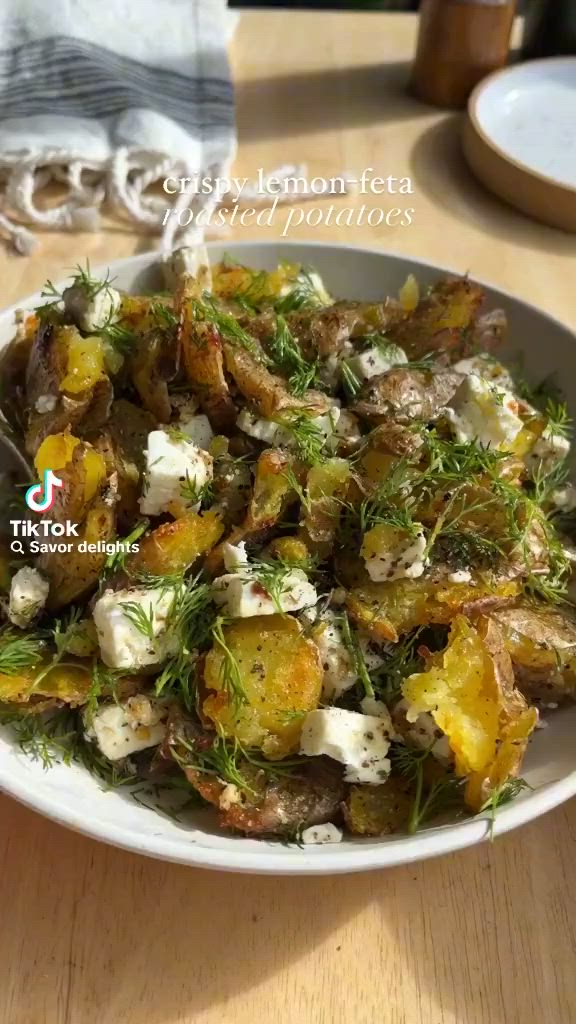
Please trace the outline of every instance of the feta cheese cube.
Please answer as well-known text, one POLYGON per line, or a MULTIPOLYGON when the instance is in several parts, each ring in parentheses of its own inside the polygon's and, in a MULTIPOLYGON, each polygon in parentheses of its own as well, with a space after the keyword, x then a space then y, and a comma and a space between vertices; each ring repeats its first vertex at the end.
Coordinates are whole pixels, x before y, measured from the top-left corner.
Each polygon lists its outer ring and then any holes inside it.
POLYGON ((63 297, 65 309, 82 331, 89 333, 95 333, 104 326, 117 320, 122 300, 120 293, 108 284, 103 284, 93 297, 80 281, 64 290, 63 297))
POLYGON ((139 503, 140 511, 146 515, 159 515, 168 510, 172 502, 187 508, 197 507, 198 503, 194 501, 189 492, 194 489, 199 490, 213 475, 213 458, 191 441, 173 439, 165 430, 155 430, 148 434, 146 457, 145 488, 139 503))
POLYGON ((303 720, 300 751, 307 756, 327 756, 345 765, 345 781, 373 785, 381 785, 390 774, 390 761, 386 756, 390 745, 386 720, 380 717, 366 715, 339 708, 332 707, 309 712, 303 720))
POLYGON ((344 642, 341 627, 336 616, 333 612, 327 611, 324 615, 324 621, 314 630, 312 637, 319 651, 321 664, 324 670, 322 692, 323 698, 328 701, 337 699, 355 684, 358 674, 354 666, 352 657, 344 642))
POLYGON ((576 509, 576 486, 568 482, 561 488, 556 489, 551 496, 553 504, 561 511, 567 513, 576 509))
POLYGON ((164 261, 163 267, 165 280, 168 288, 172 289, 178 286, 180 278, 185 275, 197 278, 200 291, 212 291, 212 278, 210 264, 206 245, 197 246, 183 246, 173 251, 164 261))
MULTIPOLYGON (((275 447, 294 447, 295 442, 293 434, 289 427, 271 420, 261 419, 256 417, 246 409, 243 409, 237 418, 236 424, 243 432, 268 445, 275 447)), ((336 433, 341 411, 339 407, 334 405, 323 415, 310 418, 310 422, 326 440, 336 446, 339 439, 333 438, 336 433)))
POLYGON ((529 469, 536 469, 540 467, 545 472, 550 472, 558 462, 563 461, 568 455, 570 451, 570 441, 561 434, 551 432, 550 427, 546 427, 542 434, 537 440, 525 459, 525 463, 529 469))
POLYGON ((385 524, 379 524, 365 533, 361 549, 361 553, 371 579, 376 582, 382 582, 405 578, 412 579, 419 578, 424 572, 426 564, 425 555, 427 543, 423 528, 417 523, 415 533, 385 524))
POLYGON ((51 412, 55 409, 58 402, 58 397, 51 394, 40 394, 35 402, 35 409, 40 414, 45 414, 51 412))
POLYGON ((472 573, 468 570, 457 570, 448 574, 447 578, 449 582, 456 583, 470 583, 472 580, 472 573))
POLYGON ((140 696, 129 698, 125 704, 112 704, 100 707, 91 717, 86 733, 88 738, 94 740, 105 757, 112 762, 148 748, 157 746, 165 739, 168 710, 164 701, 140 696))
POLYGON ((196 446, 201 449, 207 450, 214 436, 210 422, 207 416, 203 414, 198 414, 188 418, 181 418, 178 424, 178 429, 185 433, 196 446))
POLYGON ((394 713, 404 715, 409 726, 404 733, 405 738, 412 745, 421 749, 430 748, 430 753, 442 764, 447 766, 453 762, 453 755, 447 737, 437 725, 431 712, 414 712, 407 700, 403 699, 395 706, 394 713))
POLYGON ((332 823, 328 823, 311 826, 303 830, 301 834, 301 840, 304 845, 320 845, 340 843, 343 837, 343 832, 332 823))
POLYGON ((400 741, 400 736, 396 731, 393 724, 389 709, 383 702, 371 697, 364 697, 360 703, 361 710, 364 715, 378 718, 384 723, 385 735, 389 740, 393 740, 400 741))
POLYGON ((302 570, 296 569, 288 571, 282 579, 273 598, 255 573, 248 566, 245 570, 228 573, 214 580, 212 591, 215 603, 225 608, 228 615, 233 618, 245 618, 260 615, 294 612, 317 603, 317 592, 302 570))
POLYGON ((13 624, 24 629, 39 613, 44 608, 49 592, 49 583, 36 568, 25 566, 16 572, 11 581, 9 600, 8 617, 13 624))
POLYGON ((450 404, 451 413, 450 420, 458 441, 464 442, 476 441, 483 446, 504 451, 510 450, 515 439, 523 427, 523 421, 518 415, 518 402, 512 393, 472 373, 459 386, 450 404))
POLYGON ((485 353, 461 359, 454 364, 452 369, 467 376, 473 374, 488 381, 499 388, 510 391, 514 391, 514 382, 507 369, 490 355, 485 353))
POLYGON ((347 360, 348 365, 356 377, 362 382, 384 373, 396 366, 404 364, 408 362, 406 354, 403 349, 393 343, 387 345, 374 345, 356 354, 347 360))
POLYGON ((248 557, 246 551, 246 544, 242 540, 238 545, 234 545, 227 542, 223 544, 222 554, 224 565, 228 572, 233 572, 241 567, 248 566, 248 557))
POLYGON ((93 612, 102 658, 105 664, 112 668, 138 669, 148 665, 159 664, 178 649, 178 638, 169 634, 168 629, 171 614, 177 598, 176 588, 164 587, 160 588, 136 588, 113 591, 108 589, 95 603, 93 612))

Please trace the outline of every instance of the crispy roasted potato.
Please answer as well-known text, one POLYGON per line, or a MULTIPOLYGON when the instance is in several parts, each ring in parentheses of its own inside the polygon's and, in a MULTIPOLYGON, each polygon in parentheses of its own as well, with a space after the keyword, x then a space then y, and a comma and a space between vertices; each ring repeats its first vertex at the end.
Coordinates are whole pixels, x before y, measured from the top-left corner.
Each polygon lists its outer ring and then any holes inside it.
POLYGON ((524 698, 515 688, 512 664, 496 624, 488 619, 481 619, 476 628, 462 616, 456 616, 452 623, 448 644, 444 651, 429 657, 426 670, 408 677, 401 688, 410 705, 407 715, 409 722, 422 712, 431 712, 437 725, 446 735, 455 757, 455 768, 458 775, 467 777, 466 802, 474 810, 479 811, 492 790, 517 773, 521 764, 528 739, 538 720, 537 710, 528 707, 524 698))
POLYGON ((388 329, 387 336, 404 349, 410 359, 418 359, 434 351, 449 352, 454 359, 467 354, 471 343, 472 329, 476 321, 484 295, 482 287, 464 278, 452 280, 443 280, 434 285, 420 300, 412 313, 388 329))
POLYGON ((355 785, 351 786, 343 806, 345 820, 350 832, 357 835, 380 836, 406 829, 413 800, 409 793, 409 783, 404 779, 391 777, 381 786, 355 785))
POLYGON ((422 578, 414 580, 404 579, 383 583, 366 582, 353 587, 348 593, 346 604, 352 619, 375 639, 395 642, 405 633, 420 625, 439 624, 448 625, 457 613, 474 614, 511 602, 520 592, 520 583, 516 580, 485 582, 481 578, 471 583, 455 583, 445 579, 422 578))
MULTIPOLYGON (((244 521, 232 530, 226 541, 232 544, 237 544, 241 541, 258 535, 275 525, 289 504, 298 498, 287 475, 291 460, 279 449, 267 449, 260 454, 256 465, 253 492, 244 521)), ((206 569, 215 576, 222 568, 222 545, 218 545, 206 560, 206 569)))
POLYGON ((38 328, 32 346, 26 374, 26 400, 29 410, 29 420, 26 435, 26 450, 33 455, 47 435, 73 428, 80 432, 96 429, 107 421, 113 395, 111 383, 104 372, 104 349, 100 337, 83 338, 75 327, 54 325, 47 322, 38 328), (47 400, 50 407, 44 411, 47 400))
POLYGON ((441 371, 413 370, 407 367, 397 367, 366 381, 352 410, 361 417, 375 423, 390 421, 400 425, 406 425, 416 421, 426 421, 433 420, 452 398, 463 378, 461 374, 449 370, 441 371))
POLYGON ((54 699, 72 705, 80 705, 86 702, 92 682, 92 667, 90 662, 74 664, 58 664, 50 668, 51 659, 39 660, 38 664, 16 675, 7 675, 0 673, 0 701, 10 703, 16 702, 20 703, 27 702, 32 698, 42 697, 54 699), (44 670, 48 669, 39 682, 35 682, 44 670))
MULTIPOLYGON (((78 536, 66 538, 66 543, 72 546, 72 551, 60 552, 53 550, 41 553, 38 558, 38 566, 50 580, 50 591, 47 604, 50 609, 55 610, 84 595, 96 585, 107 556, 105 550, 89 550, 114 539, 116 531, 115 503, 116 499, 116 482, 113 477, 107 485, 102 472, 103 458, 84 442, 78 442, 73 448, 70 460, 58 472, 64 486, 56 490, 54 503, 51 510, 51 518, 58 523, 69 521, 78 524, 78 536)), ((48 445, 53 439, 47 438, 43 445, 48 445)))
POLYGON ((201 556, 211 550, 221 537, 224 527, 218 513, 210 509, 201 513, 189 511, 175 521, 162 524, 141 540, 138 552, 131 556, 127 563, 128 573, 147 572, 157 575, 180 573, 188 568, 201 556))
POLYGON ((307 476, 306 491, 306 502, 304 508, 304 516, 301 523, 304 539, 311 542, 308 546, 320 545, 328 549, 333 541, 339 522, 351 478, 351 468, 347 459, 331 458, 310 468, 307 476))
POLYGON ((301 398, 295 396, 288 390, 286 381, 281 377, 270 372, 261 360, 244 348, 224 342, 224 353, 226 370, 231 374, 238 389, 251 405, 255 407, 260 415, 266 418, 279 418, 280 414, 296 411, 305 411, 317 416, 327 411, 331 405, 327 396, 312 390, 305 392, 301 398))
POLYGON ((522 602, 512 607, 499 609, 490 614, 502 632, 504 644, 512 660, 517 685, 528 700, 555 703, 574 697, 576 693, 576 621, 569 611, 522 602))
POLYGON ((153 328, 138 338, 138 342, 130 357, 130 373, 136 389, 145 409, 160 423, 168 423, 171 417, 172 410, 168 392, 168 383, 176 377, 179 367, 179 348, 176 335, 158 328, 153 328))
POLYGON ((177 297, 177 308, 179 320, 178 335, 184 368, 194 393, 198 397, 201 407, 216 428, 224 431, 232 428, 235 423, 237 413, 235 405, 230 395, 228 384, 224 371, 224 357, 221 337, 215 325, 198 320, 194 313, 194 301, 199 298, 197 284, 193 278, 188 277, 183 280, 182 287, 177 297))
POLYGON ((205 687, 210 692, 203 703, 203 713, 225 736, 238 739, 244 747, 259 747, 267 758, 276 759, 298 750, 303 713, 318 707, 323 673, 316 645, 304 637, 299 622, 290 616, 272 615, 239 620, 222 628, 222 640, 215 639, 214 645, 206 657, 204 676, 205 687), (234 682, 239 692, 234 700, 233 686, 234 682), (234 674, 234 663, 238 670, 238 679, 234 674))

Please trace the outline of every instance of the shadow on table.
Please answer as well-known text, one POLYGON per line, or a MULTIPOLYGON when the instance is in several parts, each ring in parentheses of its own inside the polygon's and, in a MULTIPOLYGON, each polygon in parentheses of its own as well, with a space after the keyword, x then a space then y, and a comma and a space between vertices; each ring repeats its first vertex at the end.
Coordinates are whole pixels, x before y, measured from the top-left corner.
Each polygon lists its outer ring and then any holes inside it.
POLYGON ((513 239, 515 243, 527 248, 567 255, 576 254, 576 236, 542 224, 519 212, 496 197, 477 181, 466 163, 461 146, 463 115, 451 114, 424 131, 415 143, 411 155, 411 168, 416 190, 425 194, 439 207, 461 223, 464 232, 468 223, 472 223, 496 238, 513 239))
POLYGON ((344 129, 364 125, 372 125, 430 114, 430 108, 406 96, 406 91, 410 62, 397 62, 287 74, 247 81, 241 81, 236 84, 236 102, 240 144, 257 141, 316 132, 329 129, 344 129))
MULTIPOLYGON (((14 1024, 43 1019, 70 1024, 115 1024, 142 1018, 149 1024, 196 1020, 203 1013, 225 1024, 235 1019, 233 999, 252 990, 285 974, 281 987, 270 988, 270 1018, 287 1023, 312 1021, 302 1007, 321 1006, 326 1014, 343 991, 341 978, 351 977, 357 1024, 385 1020, 382 986, 371 984, 370 975, 382 963, 390 988, 388 1004, 400 1022, 403 1006, 420 1007, 419 1021, 460 1020, 472 1024, 511 1024, 545 1018, 530 1015, 546 1004, 552 1008, 551 1022, 563 1019, 562 999, 570 984, 573 951, 556 949, 554 972, 543 975, 543 958, 554 936, 534 924, 533 916, 543 901, 551 911, 541 925, 554 928, 554 886, 562 875, 560 828, 566 829, 561 811, 521 831, 522 840, 509 836, 490 846, 386 872, 331 878, 276 879, 199 871, 158 862, 111 849, 43 822, 41 857, 25 860, 39 833, 38 820, 30 812, 1 800, 3 817, 10 822, 8 867, 0 881, 3 921, 34 928, 34 960, 19 960, 26 934, 13 941, 8 926, 0 937, 2 963, 14 986, 8 997, 14 1024), (322 945, 321 974, 304 968, 307 953, 322 945), (532 964, 519 985, 517 955, 532 964), (293 990, 294 1003, 283 1004, 293 990)), ((576 829, 575 803, 564 838, 576 829)), ((567 894, 561 893, 558 913, 567 894)))

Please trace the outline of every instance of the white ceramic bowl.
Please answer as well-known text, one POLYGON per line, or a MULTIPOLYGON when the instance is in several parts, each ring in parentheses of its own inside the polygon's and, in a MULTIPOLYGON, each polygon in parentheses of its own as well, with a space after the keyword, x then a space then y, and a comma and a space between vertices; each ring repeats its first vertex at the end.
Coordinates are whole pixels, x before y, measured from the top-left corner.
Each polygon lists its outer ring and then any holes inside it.
MULTIPOLYGON (((484 817, 419 832, 413 836, 395 836, 379 839, 347 839, 339 845, 301 848, 221 833, 210 810, 197 811, 183 825, 138 805, 125 790, 103 791, 97 779, 78 766, 57 765, 47 770, 21 753, 6 729, 0 729, 0 788, 23 803, 66 826, 106 842, 150 856, 196 866, 244 872, 286 874, 319 874, 358 871, 405 863, 464 848, 488 838, 489 825, 484 817)), ((280 260, 313 264, 320 272, 335 296, 374 300, 397 291, 410 272, 426 285, 447 271, 413 260, 376 251, 315 244, 280 243, 211 245, 211 256, 217 260, 225 251, 256 268, 271 269, 280 260)), ((568 708, 549 718, 549 727, 536 733, 527 755, 523 775, 534 788, 498 812, 494 830, 496 836, 535 818, 576 794, 576 708, 568 708)), ((527 373, 537 381, 557 367, 562 385, 572 389, 572 413, 576 412, 576 339, 568 329, 537 309, 498 290, 487 287, 489 305, 504 307, 510 320, 511 352, 524 351, 527 373)), ((134 291, 160 283, 156 254, 113 262, 109 267, 119 286, 134 291)), ((14 332, 13 308, 0 316, 0 347, 6 344, 14 332)), ((18 306, 32 306, 41 300, 37 294, 18 306)))

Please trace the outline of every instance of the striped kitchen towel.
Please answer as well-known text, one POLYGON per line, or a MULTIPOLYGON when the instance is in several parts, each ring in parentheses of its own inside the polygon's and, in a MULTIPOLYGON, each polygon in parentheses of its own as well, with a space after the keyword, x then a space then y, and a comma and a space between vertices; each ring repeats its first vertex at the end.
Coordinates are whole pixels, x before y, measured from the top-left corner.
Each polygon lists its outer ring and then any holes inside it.
MULTIPOLYGON (((158 233, 172 197, 149 187, 167 177, 226 176, 236 148, 233 96, 226 49, 237 16, 227 11, 225 0, 17 0, 0 0, 0 232, 19 252, 30 253, 35 239, 24 223, 52 229, 97 230, 101 204, 158 233), (66 185, 66 197, 55 206, 47 207, 38 194, 53 180, 66 185)), ((188 205, 217 203, 217 193, 207 196, 190 196, 188 205)))

